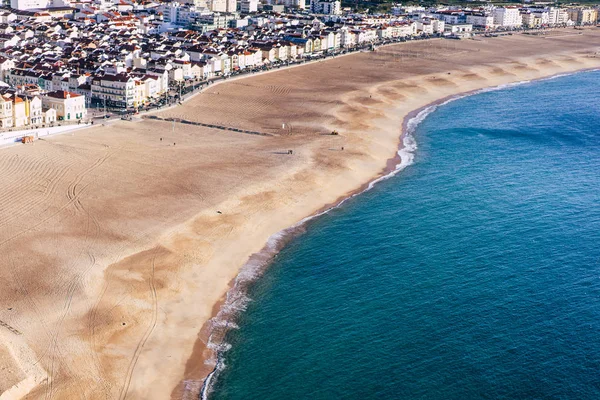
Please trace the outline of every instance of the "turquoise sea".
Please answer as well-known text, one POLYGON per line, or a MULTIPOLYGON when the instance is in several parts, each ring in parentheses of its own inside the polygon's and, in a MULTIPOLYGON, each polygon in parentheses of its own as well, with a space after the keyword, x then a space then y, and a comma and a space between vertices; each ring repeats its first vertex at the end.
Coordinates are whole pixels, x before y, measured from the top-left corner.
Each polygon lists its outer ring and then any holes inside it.
POLYGON ((238 293, 240 309, 220 348, 220 373, 212 376, 209 398, 220 399, 600 399, 600 91, 600 72, 588 72, 489 91, 456 100, 439 107, 414 128, 414 164, 326 214, 307 223, 305 232, 290 240, 260 278, 250 284, 246 297, 238 293))

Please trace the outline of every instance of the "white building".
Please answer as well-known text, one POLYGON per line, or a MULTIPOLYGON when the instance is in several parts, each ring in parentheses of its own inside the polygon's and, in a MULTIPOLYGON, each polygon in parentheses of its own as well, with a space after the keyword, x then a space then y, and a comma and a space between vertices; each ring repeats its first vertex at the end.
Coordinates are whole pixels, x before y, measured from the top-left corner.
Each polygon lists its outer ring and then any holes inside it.
POLYGON ((208 8, 206 0, 176 0, 177 3, 183 4, 187 4, 192 5, 199 8, 208 8))
POLYGON ((356 45, 356 41, 357 39, 355 33, 348 28, 347 26, 344 26, 340 28, 340 41, 341 47, 348 48, 348 47, 352 47, 356 45))
POLYGON ((596 9, 584 7, 578 7, 574 8, 571 8, 567 10, 568 15, 570 20, 574 22, 578 25, 584 25, 593 24, 597 23, 598 17, 598 10, 596 9))
POLYGON ((18 19, 17 15, 15 13, 3 10, 1 11, 0 12, 0 23, 5 23, 7 24, 18 19))
POLYGON ((226 12, 227 10, 227 0, 209 0, 208 3, 208 7, 211 11, 216 12, 226 12))
POLYGON ((13 126, 13 113, 12 109, 13 107, 13 103, 11 98, 0 95, 0 128, 8 128, 13 126))
MULTIPOLYGON (((92 93, 92 98, 96 98, 104 101, 105 100, 109 106, 129 107, 133 107, 136 94, 135 83, 133 79, 125 74, 112 75, 108 74, 98 78, 93 78, 91 87, 92 93)), ((60 111, 57 115, 61 116, 60 111)))
POLYGON ((302 10, 306 8, 306 1, 304 0, 277 0, 275 1, 279 4, 283 4, 285 7, 297 9, 302 9, 302 10))
POLYGON ((473 25, 474 27, 478 27, 486 29, 492 29, 494 26, 494 18, 492 15, 488 15, 483 13, 474 13, 466 16, 466 22, 473 25))
POLYGON ((434 18, 424 17, 416 21, 416 27, 417 31, 420 31, 425 34, 432 34, 443 33, 445 29, 445 21, 434 18))
POLYGON ((508 28, 516 28, 522 26, 522 20, 519 9, 515 7, 500 7, 493 10, 494 25, 501 27, 508 28))
POLYGON ((27 125, 28 121, 27 114, 27 105, 25 101, 20 96, 15 96, 13 106, 13 127, 21 127, 27 125))
POLYGON ((186 25, 193 21, 197 18, 210 13, 207 9, 195 6, 185 5, 175 2, 165 4, 160 8, 163 13, 163 21, 168 24, 181 25, 186 25))
POLYGON ((537 20, 538 20, 540 25, 548 25, 550 24, 549 13, 547 10, 542 9, 539 9, 535 10, 531 10, 531 15, 532 13, 537 20))
POLYGON ((542 25, 541 21, 542 20, 533 13, 528 11, 521 14, 522 20, 522 25, 529 28, 536 28, 541 26, 542 25))
POLYGON ((356 43, 358 44, 362 44, 371 43, 377 40, 378 38, 377 30, 375 29, 358 29, 353 31, 353 32, 356 36, 356 43))
POLYGON ((43 119, 44 123, 48 124, 56 122, 57 118, 57 113, 55 109, 50 108, 48 109, 44 109, 43 112, 43 119))
POLYGON ((44 108, 52 109, 56 110, 57 118, 67 121, 80 120, 86 117, 87 113, 85 101, 85 97, 74 93, 63 91, 54 91, 42 96, 42 104, 44 108))
POLYGON ((9 58, 1 57, 0 55, 0 80, 4 82, 8 74, 11 70, 15 68, 15 64, 13 60, 9 58))
POLYGON ((25 99, 27 107, 28 106, 26 110, 28 119, 29 119, 28 124, 31 125, 37 125, 43 123, 43 112, 42 110, 43 106, 41 98, 37 96, 33 96, 35 97, 25 99))
POLYGON ((568 24, 570 22, 569 15, 566 9, 564 9, 558 8, 556 12, 556 21, 555 23, 560 25, 564 24, 568 24))
POLYGON ((432 13, 433 16, 443 21, 447 24, 458 24, 464 21, 464 13, 451 10, 443 10, 436 12, 432 13))
POLYGON ((34 9, 47 8, 52 5, 52 0, 11 0, 10 3, 11 8, 19 10, 27 10, 34 9))
POLYGON ((462 37, 468 37, 472 35, 472 31, 473 27, 471 24, 446 24, 445 27, 445 32, 453 36, 462 37))
POLYGON ((226 0, 226 12, 231 13, 235 13, 237 10, 237 0, 226 0))
POLYGON ((548 21, 549 25, 562 25, 566 24, 569 20, 569 16, 567 10, 555 7, 550 7, 545 9, 548 13, 548 21))
POLYGON ((43 121, 42 100, 37 96, 28 97, 5 95, 0 97, 0 128, 21 127, 31 125, 40 125, 43 121))
POLYGON ((158 95, 158 80, 159 78, 151 76, 145 76, 140 79, 135 81, 135 92, 134 107, 139 107, 147 103, 151 99, 155 99, 158 95))
POLYGON ((246 14, 259 11, 258 10, 258 4, 259 4, 258 0, 242 0, 240 4, 240 11, 245 14, 246 14))
POLYGON ((167 71, 151 70, 146 71, 146 75, 155 77, 157 82, 156 84, 157 94, 161 95, 165 93, 169 90, 169 75, 167 71))
POLYGON ((342 11, 341 10, 341 2, 338 0, 311 0, 310 6, 310 10, 312 13, 319 14, 337 15, 341 15, 342 11))

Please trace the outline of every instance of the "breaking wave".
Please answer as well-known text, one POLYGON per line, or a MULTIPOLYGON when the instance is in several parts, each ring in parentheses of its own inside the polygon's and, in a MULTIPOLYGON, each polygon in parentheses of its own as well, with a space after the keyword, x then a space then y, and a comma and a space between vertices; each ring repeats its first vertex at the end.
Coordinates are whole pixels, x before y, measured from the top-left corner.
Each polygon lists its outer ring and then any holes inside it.
MULTIPOLYGON (((496 86, 454 96, 420 109, 415 115, 407 119, 402 138, 402 145, 397 152, 399 162, 388 173, 369 182, 363 189, 340 201, 336 204, 324 210, 307 217, 290 227, 272 235, 263 249, 251 256, 246 264, 242 267, 231 288, 226 295, 226 299, 217 315, 209 321, 210 334, 206 346, 213 351, 213 357, 205 361, 206 364, 213 365, 213 369, 204 381, 200 393, 200 399, 207 400, 221 371, 225 368, 225 353, 231 349, 231 345, 224 340, 228 330, 240 328, 235 322, 237 316, 246 309, 248 304, 251 300, 247 295, 249 286, 261 276, 276 254, 294 237, 303 232, 308 222, 340 207, 349 200, 370 190, 379 183, 392 177, 414 163, 417 144, 414 135, 416 128, 432 113, 439 107, 460 99, 477 94, 501 90, 529 83, 532 81, 527 80, 496 86)), ((573 74, 561 74, 539 80, 547 80, 573 74)))
POLYGON ((201 390, 200 399, 206 400, 212 391, 216 379, 221 371, 225 368, 224 357, 226 352, 231 349, 231 345, 225 341, 226 333, 231 329, 237 329, 238 325, 233 322, 239 313, 244 311, 251 300, 247 295, 249 285, 261 276, 275 255, 295 236, 303 232, 306 223, 342 206, 346 201, 372 189, 377 183, 390 178, 413 163, 417 144, 412 134, 420 123, 432 112, 436 109, 438 105, 434 105, 421 110, 416 116, 408 120, 401 147, 398 151, 399 162, 392 171, 372 181, 362 190, 340 201, 331 207, 303 219, 294 225, 271 236, 262 250, 252 255, 246 264, 242 267, 231 288, 226 295, 226 299, 217 315, 209 321, 210 334, 208 340, 207 347, 213 351, 214 356, 205 363, 214 365, 213 371, 206 378, 201 390))

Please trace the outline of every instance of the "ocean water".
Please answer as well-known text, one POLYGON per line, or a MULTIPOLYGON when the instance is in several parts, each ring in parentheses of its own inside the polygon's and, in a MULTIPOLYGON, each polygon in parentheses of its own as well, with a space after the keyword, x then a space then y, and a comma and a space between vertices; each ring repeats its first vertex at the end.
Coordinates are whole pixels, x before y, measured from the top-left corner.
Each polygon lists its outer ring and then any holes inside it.
POLYGON ((589 72, 477 94, 442 105, 415 128, 414 163, 395 176, 307 224, 308 231, 289 242, 263 276, 249 287, 247 309, 236 318, 237 329, 230 330, 225 338, 229 351, 221 353, 223 371, 214 379, 210 399, 600 399, 600 93, 596 90, 600 72, 589 72))

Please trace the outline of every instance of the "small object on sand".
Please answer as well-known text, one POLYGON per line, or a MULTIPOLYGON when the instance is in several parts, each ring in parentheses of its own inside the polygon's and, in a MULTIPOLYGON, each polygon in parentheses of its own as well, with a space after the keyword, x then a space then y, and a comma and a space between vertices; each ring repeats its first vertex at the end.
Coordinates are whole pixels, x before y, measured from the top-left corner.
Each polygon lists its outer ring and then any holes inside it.
POLYGON ((219 214, 221 214, 223 213, 219 210, 217 210, 218 215, 219 214))
POLYGON ((177 143, 174 143, 174 147, 176 144, 177 143))
POLYGON ((164 138, 160 138, 160 141, 164 140, 162 139, 164 138))
POLYGON ((124 322, 122 322, 122 325, 125 326, 127 324, 124 322))
POLYGON ((288 150, 288 154, 292 155, 293 154, 293 150, 288 150))
POLYGON ((342 152, 344 149, 343 145, 341 148, 342 152))

